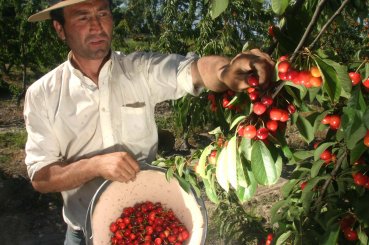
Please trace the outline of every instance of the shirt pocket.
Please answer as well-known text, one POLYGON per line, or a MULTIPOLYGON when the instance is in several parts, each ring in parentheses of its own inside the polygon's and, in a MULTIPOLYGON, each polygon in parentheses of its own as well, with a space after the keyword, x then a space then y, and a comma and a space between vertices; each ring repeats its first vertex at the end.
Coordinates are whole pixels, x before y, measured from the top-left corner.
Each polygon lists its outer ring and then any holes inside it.
POLYGON ((121 106, 122 129, 122 137, 123 141, 131 142, 141 140, 151 135, 152 131, 150 124, 150 121, 147 115, 146 108, 145 106, 139 107, 121 106))

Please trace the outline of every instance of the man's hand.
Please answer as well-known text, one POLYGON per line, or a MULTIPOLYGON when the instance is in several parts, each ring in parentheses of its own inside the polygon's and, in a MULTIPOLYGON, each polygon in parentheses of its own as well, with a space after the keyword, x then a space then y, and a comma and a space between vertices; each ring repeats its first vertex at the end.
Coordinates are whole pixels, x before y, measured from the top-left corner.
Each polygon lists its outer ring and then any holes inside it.
POLYGON ((243 91, 249 87, 247 81, 248 76, 253 75, 258 77, 260 85, 267 84, 273 78, 274 63, 268 54, 262 52, 258 49, 254 49, 249 51, 241 53, 236 56, 230 61, 228 58, 220 56, 205 56, 201 58, 196 62, 193 63, 192 68, 192 78, 195 87, 199 87, 204 86, 209 89, 216 92, 222 92, 228 89, 235 91, 243 91))
POLYGON ((129 154, 126 152, 116 152, 97 156, 93 159, 97 167, 98 175, 106 179, 116 181, 125 182, 135 179, 136 175, 140 170, 138 162, 129 154))
POLYGON ((273 76, 273 72, 275 63, 272 60, 267 54, 262 52, 258 49, 254 49, 249 51, 241 53, 234 57, 231 61, 229 65, 226 65, 221 73, 221 77, 220 80, 230 89, 236 91, 242 91, 249 87, 247 82, 248 76, 253 75, 258 77, 260 85, 266 84, 270 82, 273 76))

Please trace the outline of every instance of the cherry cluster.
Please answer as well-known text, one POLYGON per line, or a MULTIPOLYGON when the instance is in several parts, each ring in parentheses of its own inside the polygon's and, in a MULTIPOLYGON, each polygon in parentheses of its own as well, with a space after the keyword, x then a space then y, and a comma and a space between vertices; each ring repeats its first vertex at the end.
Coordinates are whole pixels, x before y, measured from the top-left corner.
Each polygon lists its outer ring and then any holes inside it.
POLYGON ((364 188, 369 189, 369 177, 361 172, 356 172, 358 173, 353 173, 353 179, 355 184, 359 186, 363 186, 364 188))
POLYGON ((163 244, 168 245, 181 245, 189 238, 190 234, 186 228, 179 220, 171 209, 165 209, 160 202, 154 204, 154 203, 147 201, 146 202, 138 203, 131 207, 124 208, 122 213, 116 221, 111 223, 109 228, 112 234, 111 239, 111 245, 159 245, 163 244))
POLYGON ((362 77, 360 73, 356 72, 349 72, 348 74, 352 82, 353 87, 354 86, 358 85, 361 81, 362 83, 362 84, 367 90, 368 92, 369 86, 369 77, 364 80, 362 80, 362 77))
POLYGON ((282 108, 277 106, 272 96, 266 94, 260 97, 260 94, 256 87, 258 86, 258 79, 254 76, 249 76, 248 83, 251 87, 247 91, 249 95, 251 102, 253 105, 253 112, 256 116, 257 120, 255 124, 243 124, 239 126, 237 131, 239 136, 251 139, 260 140, 264 140, 268 137, 269 133, 275 133, 281 125, 285 126, 285 124, 288 120, 291 114, 295 113, 296 107, 292 104, 288 104, 286 108, 282 108), (254 125, 260 125, 258 128, 254 125))
POLYGON ((318 67, 314 66, 311 67, 310 70, 301 70, 294 68, 288 60, 288 56, 281 56, 277 67, 278 72, 278 76, 281 80, 285 81, 286 80, 292 81, 294 84, 299 85, 305 86, 307 88, 315 87, 319 87, 321 86, 323 82, 320 71, 318 67))
POLYGON ((354 241, 358 240, 358 235, 356 231, 353 227, 356 222, 356 221, 355 217, 351 214, 346 214, 340 221, 340 228, 343 233, 346 240, 350 241, 354 241))

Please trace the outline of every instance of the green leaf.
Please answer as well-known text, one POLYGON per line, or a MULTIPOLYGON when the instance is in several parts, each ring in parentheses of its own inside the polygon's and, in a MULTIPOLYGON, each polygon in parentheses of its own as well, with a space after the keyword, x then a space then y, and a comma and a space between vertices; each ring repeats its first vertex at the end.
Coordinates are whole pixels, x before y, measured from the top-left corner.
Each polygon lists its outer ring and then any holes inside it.
POLYGON ((340 230, 338 225, 336 225, 332 227, 332 229, 326 231, 323 236, 322 239, 322 243, 320 244, 326 245, 337 244, 340 230))
POLYGON ((233 136, 228 142, 228 144, 226 148, 227 150, 227 155, 226 159, 228 170, 227 168, 228 177, 228 181, 234 189, 237 189, 238 184, 237 177, 237 161, 239 161, 239 159, 237 159, 238 154, 237 147, 237 136, 233 136))
POLYGON ((309 158, 313 157, 314 153, 314 151, 312 150, 310 151, 298 151, 294 153, 294 155, 295 159, 300 160, 305 160, 309 158))
POLYGON ((179 182, 180 186, 188 193, 190 193, 191 187, 190 183, 183 178, 179 176, 176 174, 174 174, 174 175, 179 182))
POLYGON ((251 160, 252 141, 251 139, 248 139, 244 137, 243 136, 240 144, 239 149, 239 150, 242 156, 249 161, 251 160))
POLYGON ((167 169, 166 173, 166 177, 167 181, 171 181, 170 180, 173 176, 174 172, 173 168, 168 168, 170 169, 167 169))
POLYGON ((227 151, 227 147, 224 147, 220 152, 217 160, 216 173, 216 177, 217 181, 222 188, 227 192, 229 191, 228 172, 228 168, 227 151))
POLYGON ((278 221, 284 213, 285 212, 278 212, 281 208, 286 207, 288 207, 290 204, 290 200, 288 199, 285 199, 278 201, 275 203, 273 205, 270 212, 271 214, 271 223, 273 224, 277 222, 279 222, 278 221))
POLYGON ((358 237, 360 241, 360 244, 365 245, 369 244, 368 243, 368 237, 364 231, 360 230, 358 232, 358 237))
POLYGON ((220 14, 226 10, 227 6, 228 6, 229 0, 213 0, 211 1, 210 14, 212 18, 213 19, 217 18, 220 14))
POLYGON ((257 184, 255 180, 253 180, 249 186, 245 188, 246 187, 239 186, 235 193, 236 193, 237 196, 241 203, 243 203, 251 199, 255 194, 257 188, 257 184))
POLYGON ((285 11, 288 6, 289 2, 288 0, 272 0, 272 9, 274 13, 278 15, 282 15, 285 11))
POLYGON ((270 185, 274 184, 278 180, 278 176, 276 167, 273 159, 271 154, 269 150, 262 141, 255 141, 252 147, 251 158, 251 168, 257 182, 262 185, 270 185))
POLYGON ((237 125, 239 125, 237 124, 246 118, 246 116, 242 115, 243 116, 239 116, 235 119, 233 121, 230 127, 230 131, 232 129, 237 125))
POLYGON ((363 120, 364 124, 368 130, 369 128, 369 108, 367 108, 363 116, 363 120))
POLYGON ((351 150, 350 155, 350 164, 352 164, 360 158, 364 152, 368 149, 364 144, 363 142, 359 142, 359 143, 355 145, 355 147, 351 150))
POLYGON ((285 198, 290 194, 292 190, 300 180, 294 179, 292 179, 290 180, 281 187, 281 193, 284 198, 285 198))
POLYGON ((179 176, 183 177, 182 176, 183 172, 184 165, 185 167, 186 162, 183 157, 176 156, 175 159, 175 163, 177 167, 179 176))
POLYGON ((200 157, 197 169, 198 174, 203 178, 206 178, 205 169, 206 163, 207 165, 208 157, 214 147, 212 145, 208 145, 203 151, 200 157))
POLYGON ((291 236, 292 232, 291 230, 285 232, 279 236, 276 242, 276 245, 286 244, 285 243, 285 241, 291 236))
POLYGON ((309 180, 308 181, 303 191, 302 192, 301 199, 305 213, 308 213, 310 209, 311 203, 313 200, 314 192, 313 190, 318 183, 322 180, 329 178, 331 176, 325 175, 327 176, 320 176, 313 178, 309 180))
POLYGON ((301 135, 305 140, 308 144, 309 143, 314 140, 314 130, 310 122, 305 118, 300 115, 299 114, 296 121, 296 125, 301 135))
POLYGON ((219 202, 219 200, 216 194, 216 191, 214 185, 211 184, 211 179, 203 179, 203 182, 205 187, 205 191, 209 200, 213 202, 214 203, 218 204, 219 202))
POLYGON ((339 98, 341 95, 341 86, 339 81, 338 80, 337 75, 333 67, 329 65, 321 59, 316 57, 316 61, 321 69, 322 75, 324 79, 323 90, 323 91, 327 93, 332 103, 336 102, 339 98))
POLYGON ((337 63, 332 60, 327 59, 323 59, 324 62, 332 67, 333 67, 336 72, 339 83, 343 90, 341 96, 348 98, 350 97, 349 93, 350 93, 352 88, 352 84, 351 80, 348 75, 348 71, 347 66, 337 63))
POLYGON ((247 180, 247 174, 246 170, 247 170, 246 166, 244 166, 244 161, 240 160, 242 159, 238 154, 237 165, 237 171, 238 187, 241 187, 239 186, 246 188, 250 185, 249 184, 247 180))
POLYGON ((324 161, 323 160, 319 160, 315 162, 314 162, 311 168, 311 177, 313 178, 317 176, 318 176, 319 172, 321 168, 324 163, 324 161))

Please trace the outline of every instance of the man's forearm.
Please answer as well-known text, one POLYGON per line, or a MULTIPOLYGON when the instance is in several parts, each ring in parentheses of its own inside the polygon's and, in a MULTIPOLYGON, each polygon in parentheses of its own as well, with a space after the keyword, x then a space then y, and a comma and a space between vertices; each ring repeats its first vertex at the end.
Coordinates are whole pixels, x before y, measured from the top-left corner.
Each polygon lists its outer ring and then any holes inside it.
POLYGON ((43 193, 54 192, 59 192, 73 189, 80 186, 96 177, 97 177, 95 166, 91 163, 92 159, 83 159, 76 162, 68 164, 62 163, 56 163, 46 166, 38 171, 36 173, 32 181, 32 184, 35 189, 36 190, 43 193))
POLYGON ((230 60, 228 58, 220 56, 204 56, 197 61, 193 63, 191 68, 192 70, 192 74, 193 82, 196 87, 205 87, 213 91, 218 92, 226 91, 227 87, 221 80, 221 74, 225 66, 229 64, 230 60))

